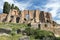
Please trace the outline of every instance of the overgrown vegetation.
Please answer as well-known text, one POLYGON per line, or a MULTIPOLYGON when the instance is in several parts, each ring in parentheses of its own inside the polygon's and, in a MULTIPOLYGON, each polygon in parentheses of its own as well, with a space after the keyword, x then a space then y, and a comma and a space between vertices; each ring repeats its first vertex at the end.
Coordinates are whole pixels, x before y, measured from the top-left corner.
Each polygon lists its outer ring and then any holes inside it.
POLYGON ((22 24, 14 23, 0 23, 0 28, 9 28, 16 29, 20 29, 28 27, 26 24, 22 24))
POLYGON ((0 40, 12 40, 11 37, 12 36, 6 36, 2 35, 1 37, 0 35, 0 40))
POLYGON ((11 9, 15 9, 19 11, 19 8, 13 4, 11 5, 7 2, 5 2, 3 8, 3 13, 7 13, 8 14, 10 10, 11 9))
POLYGON ((49 31, 41 30, 37 29, 35 30, 31 28, 26 28, 25 31, 29 37, 30 36, 33 37, 35 39, 47 40, 48 37, 49 39, 50 40, 54 40, 55 38, 54 34, 53 33, 49 31))
POLYGON ((30 36, 30 40, 60 40, 60 36, 59 38, 57 38, 54 36, 54 32, 53 34, 52 32, 43 30, 30 28, 28 25, 24 24, 12 23, 0 23, 0 28, 11 28, 12 30, 12 32, 8 35, 10 36, 6 36, 4 35, 0 36, 0 40, 19 40, 20 37, 25 36, 21 33, 17 34, 16 31, 18 29, 26 29, 24 31, 28 37, 29 36, 30 36))
POLYGON ((8 14, 10 10, 10 6, 11 7, 9 3, 7 2, 5 2, 3 8, 3 13, 7 13, 8 14))
POLYGON ((8 28, 12 29, 11 34, 10 32, 9 36, 4 35, 0 36, 0 40, 17 40, 24 35, 21 34, 23 33, 18 34, 16 33, 17 29, 22 29, 23 28, 24 29, 28 27, 26 24, 22 24, 14 23, 0 23, 0 28, 8 28))

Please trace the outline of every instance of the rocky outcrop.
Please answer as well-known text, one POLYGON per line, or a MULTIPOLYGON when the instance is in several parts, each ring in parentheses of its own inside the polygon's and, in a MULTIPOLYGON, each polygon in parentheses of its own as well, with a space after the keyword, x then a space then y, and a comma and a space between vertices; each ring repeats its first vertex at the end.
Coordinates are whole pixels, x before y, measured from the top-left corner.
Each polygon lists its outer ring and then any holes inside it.
POLYGON ((20 38, 18 39, 20 40, 30 40, 30 37, 28 36, 24 36, 20 38))
POLYGON ((6 33, 7 34, 11 33, 12 29, 8 28, 0 28, 0 34, 6 33))

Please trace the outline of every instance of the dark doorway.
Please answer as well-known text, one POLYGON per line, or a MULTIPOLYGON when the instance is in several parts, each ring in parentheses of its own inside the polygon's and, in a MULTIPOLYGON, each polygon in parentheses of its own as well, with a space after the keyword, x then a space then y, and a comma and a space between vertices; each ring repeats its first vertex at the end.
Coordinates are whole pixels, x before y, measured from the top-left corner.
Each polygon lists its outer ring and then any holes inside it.
POLYGON ((49 23, 49 20, 47 20, 47 23, 49 23))
POLYGON ((40 29, 41 24, 38 24, 38 28, 40 29))
POLYGON ((17 17, 16 19, 16 23, 19 23, 20 17, 17 17))
POLYGON ((13 22, 12 21, 14 18, 14 16, 11 16, 11 18, 9 22, 13 22))
POLYGON ((14 18, 14 16, 11 16, 11 18, 14 18))
POLYGON ((19 29, 17 29, 17 34, 21 33, 21 30, 19 29))

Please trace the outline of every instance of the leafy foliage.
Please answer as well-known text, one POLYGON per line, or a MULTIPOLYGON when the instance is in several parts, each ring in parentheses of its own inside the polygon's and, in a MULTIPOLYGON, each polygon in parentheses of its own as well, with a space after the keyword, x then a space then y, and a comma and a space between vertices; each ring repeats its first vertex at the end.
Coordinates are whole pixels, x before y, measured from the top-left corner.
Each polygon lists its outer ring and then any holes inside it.
POLYGON ((14 9, 14 4, 12 4, 11 7, 11 9, 14 9))
POLYGON ((10 10, 10 6, 11 7, 9 3, 7 2, 5 2, 3 8, 3 13, 7 13, 8 14, 10 10))
POLYGON ((20 9, 16 6, 15 5, 14 9, 18 10, 20 9))
POLYGON ((60 40, 60 37, 56 37, 56 40, 60 40))
POLYGON ((26 25, 28 24, 24 24, 12 23, 0 23, 0 28, 12 28, 14 30, 25 28, 29 27, 26 25))
POLYGON ((8 14, 10 10, 11 9, 15 9, 19 11, 19 9, 16 5, 15 7, 13 3, 11 6, 8 2, 5 2, 3 8, 3 13, 7 13, 8 14))
POLYGON ((24 28, 24 29, 28 27, 26 24, 22 24, 14 23, 0 23, 0 28, 11 28, 12 29, 11 33, 7 34, 10 36, 3 35, 5 36, 0 36, 0 40, 17 40, 21 37, 24 36, 20 33, 21 34, 17 34, 16 31, 17 29, 21 29, 24 28))
POLYGON ((30 27, 25 24, 12 23, 0 23, 0 28, 12 28, 12 32, 8 35, 11 35, 8 37, 4 36, 2 37, 1 35, 0 39, 3 40, 18 40, 21 36, 25 36, 21 33, 17 34, 16 31, 17 29, 21 29, 24 28, 25 29, 24 32, 25 32, 28 37, 29 35, 31 40, 36 40, 34 39, 38 40, 42 39, 40 40, 60 40, 60 37, 55 38, 57 37, 54 36, 54 32, 53 34, 52 32, 43 30, 30 28, 30 27))
POLYGON ((35 29, 37 30, 30 28, 26 28, 25 31, 29 37, 30 36, 31 36, 35 38, 36 39, 42 39, 46 37, 46 38, 49 37, 53 38, 54 40, 53 36, 54 38, 54 34, 52 32, 43 30, 35 29))

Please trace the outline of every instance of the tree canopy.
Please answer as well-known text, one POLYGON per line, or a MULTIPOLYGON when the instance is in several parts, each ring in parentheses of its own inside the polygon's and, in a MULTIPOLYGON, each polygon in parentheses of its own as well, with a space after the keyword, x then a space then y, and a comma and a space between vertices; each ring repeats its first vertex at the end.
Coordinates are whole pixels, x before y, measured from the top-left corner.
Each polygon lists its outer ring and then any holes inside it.
POLYGON ((10 10, 11 9, 15 9, 19 11, 19 8, 13 4, 11 5, 7 2, 5 2, 3 8, 3 13, 7 13, 8 14, 10 10))
POLYGON ((7 13, 8 14, 10 10, 10 4, 7 2, 5 2, 3 8, 3 13, 7 13))
POLYGON ((30 28, 26 28, 25 31, 29 37, 30 36, 31 36, 35 38, 36 39, 40 39, 43 38, 41 39, 47 38, 45 39, 50 38, 54 39, 53 36, 54 38, 54 33, 53 33, 49 31, 42 30, 36 29, 37 30, 30 28))

